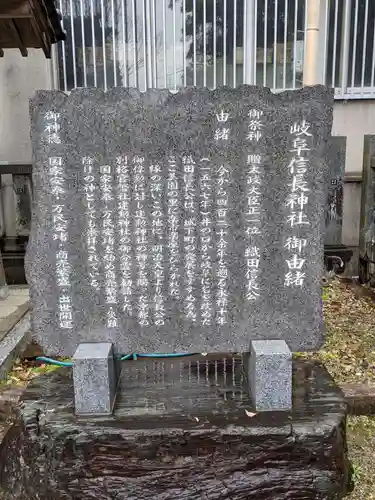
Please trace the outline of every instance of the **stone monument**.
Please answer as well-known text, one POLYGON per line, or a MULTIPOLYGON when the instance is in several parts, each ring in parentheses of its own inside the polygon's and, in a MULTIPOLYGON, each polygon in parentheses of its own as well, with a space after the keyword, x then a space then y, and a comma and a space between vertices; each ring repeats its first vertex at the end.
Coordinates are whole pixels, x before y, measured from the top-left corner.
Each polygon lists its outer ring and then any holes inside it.
MULTIPOLYGON (((131 89, 79 89, 70 93, 39 91, 31 103, 35 203, 27 259, 27 272, 32 305, 32 327, 34 338, 49 356, 73 356, 73 373, 61 371, 38 381, 25 397, 20 417, 23 422, 23 443, 32 438, 31 416, 43 415, 38 431, 46 449, 69 449, 61 442, 64 426, 75 450, 68 466, 60 456, 59 475, 37 444, 28 456, 39 456, 25 487, 25 500, 36 485, 44 484, 40 498, 82 498, 153 499, 251 498, 285 498, 286 491, 293 498, 337 498, 348 487, 345 439, 345 404, 324 369, 292 363, 292 352, 317 349, 324 340, 320 279, 323 273, 324 212, 326 199, 327 149, 332 123, 333 92, 320 86, 274 95, 269 89, 243 86, 235 89, 184 89, 175 94, 157 89, 144 93, 131 89), (134 353, 175 358, 122 361, 134 353), (318 440, 320 465, 312 465, 310 458, 318 440), (265 475, 256 464, 270 456, 265 475), (318 438, 316 420, 328 428, 318 438), (290 460, 283 473, 277 468, 282 460, 290 460), (324 398, 324 403, 315 409, 313 401, 324 398)), ((9 452, 9 467, 18 470, 17 459, 9 452)))
POLYGON ((325 212, 326 230, 324 244, 330 246, 338 246, 342 244, 342 230, 343 208, 343 187, 345 172, 346 142, 346 137, 335 136, 331 138, 331 151, 330 155, 331 165, 328 184, 328 197, 325 212))
POLYGON ((375 136, 371 135, 365 135, 364 140, 363 171, 363 177, 361 199, 361 218, 360 231, 359 254, 359 278, 361 283, 371 284, 369 286, 375 286, 375 136))
POLYGON ((342 242, 343 206, 344 185, 346 150, 346 137, 335 136, 330 139, 327 158, 329 162, 327 167, 328 183, 328 193, 325 214, 325 222, 326 224, 324 246, 325 260, 325 264, 328 271, 333 271, 338 274, 342 274, 345 270, 354 252, 347 247, 342 242))

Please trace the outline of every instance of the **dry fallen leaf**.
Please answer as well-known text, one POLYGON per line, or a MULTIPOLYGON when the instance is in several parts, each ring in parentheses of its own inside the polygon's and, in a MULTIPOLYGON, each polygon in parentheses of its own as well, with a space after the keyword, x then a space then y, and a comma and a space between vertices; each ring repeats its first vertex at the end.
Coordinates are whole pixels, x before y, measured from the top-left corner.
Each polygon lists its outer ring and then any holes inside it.
POLYGON ((189 415, 188 414, 188 419, 191 420, 195 420, 198 424, 199 422, 199 418, 195 416, 189 415))
POLYGON ((249 417, 253 417, 257 414, 252 412, 251 412, 247 410, 245 410, 246 415, 249 417))
POLYGON ((345 383, 375 383, 375 371, 368 368, 375 365, 375 355, 374 351, 375 339, 375 302, 365 294, 365 287, 361 287, 344 282, 339 279, 334 279, 323 291, 324 318, 326 328, 325 345, 317 352, 304 353, 303 357, 321 361, 338 384, 345 383))

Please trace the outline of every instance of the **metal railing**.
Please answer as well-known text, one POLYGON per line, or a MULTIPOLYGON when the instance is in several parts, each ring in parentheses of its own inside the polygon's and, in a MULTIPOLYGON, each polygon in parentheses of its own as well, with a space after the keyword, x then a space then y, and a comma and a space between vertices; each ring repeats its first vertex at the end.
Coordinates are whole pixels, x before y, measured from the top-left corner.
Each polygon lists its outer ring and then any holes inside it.
MULTIPOLYGON (((263 85, 275 91, 302 87, 306 18, 305 0, 58 0, 68 40, 58 48, 59 87, 67 92, 74 87, 98 86, 106 89, 113 86, 131 86, 144 90, 148 88, 167 88, 174 90, 187 85, 206 86, 212 88, 222 85, 234 86, 244 83, 263 85)), ((321 0, 319 76, 321 83, 335 87, 335 98, 375 97, 374 73, 375 61, 375 2, 371 0, 321 0)))
POLYGON ((325 33, 327 33, 326 60, 325 84, 335 87, 335 97, 347 99, 375 97, 374 73, 375 65, 375 3, 371 0, 331 0, 325 10, 325 33))

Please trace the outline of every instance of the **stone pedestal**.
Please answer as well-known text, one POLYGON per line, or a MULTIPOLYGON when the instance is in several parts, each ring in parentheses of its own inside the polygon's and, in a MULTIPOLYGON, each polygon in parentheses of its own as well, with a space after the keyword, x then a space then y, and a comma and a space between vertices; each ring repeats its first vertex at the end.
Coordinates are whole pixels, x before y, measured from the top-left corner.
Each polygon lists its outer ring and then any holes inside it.
POLYGON ((263 340, 261 341, 251 341, 248 377, 251 398, 256 411, 292 410, 292 353, 284 340, 263 340))
POLYGON ((0 475, 4 500, 157 500, 286 499, 340 499, 350 488, 350 468, 347 457, 346 440, 346 406, 342 395, 322 366, 300 361, 293 363, 293 408, 291 412, 275 412, 255 413, 249 395, 246 375, 248 360, 246 356, 234 359, 197 356, 192 359, 165 361, 125 361, 113 417, 75 417, 73 405, 74 396, 71 370, 63 368, 34 380, 26 390, 15 422, 1 444, 0 475))

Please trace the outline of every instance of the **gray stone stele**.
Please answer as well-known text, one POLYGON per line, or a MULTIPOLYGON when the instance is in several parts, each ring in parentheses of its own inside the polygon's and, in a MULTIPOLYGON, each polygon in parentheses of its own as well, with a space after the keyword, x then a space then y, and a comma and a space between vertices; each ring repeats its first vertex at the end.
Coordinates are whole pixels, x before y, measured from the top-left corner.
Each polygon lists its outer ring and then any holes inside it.
POLYGON ((344 181, 346 157, 346 137, 337 136, 333 136, 330 141, 330 145, 327 156, 328 162, 327 169, 329 173, 328 184, 328 193, 325 214, 326 228, 324 244, 334 246, 342 244, 343 205, 344 181))
POLYGON ((82 343, 78 347, 73 358, 73 374, 75 406, 75 411, 77 415, 108 415, 112 413, 115 400, 118 380, 117 376, 116 361, 113 355, 113 346, 109 343, 82 343))
POLYGON ((361 210, 363 221, 363 225, 360 231, 360 242, 359 246, 362 253, 367 255, 370 260, 375 260, 375 208, 374 203, 375 181, 375 135, 365 135, 364 140, 363 176, 362 186, 362 203, 361 210))
POLYGON ((248 370, 249 383, 252 399, 256 411, 284 411, 292 409, 292 354, 285 341, 281 340, 268 340, 266 341, 252 341, 249 362, 249 372, 248 370))
POLYGON ((318 349, 324 339, 320 281, 323 274, 324 215, 327 193, 327 154, 332 122, 333 91, 322 86, 311 87, 274 94, 268 89, 243 85, 236 88, 221 87, 216 90, 185 88, 174 94, 164 90, 152 90, 142 93, 135 89, 117 88, 105 92, 99 89, 76 89, 68 95, 54 91, 39 91, 31 101, 31 134, 34 160, 33 171, 34 198, 32 226, 25 264, 31 299, 33 336, 48 355, 72 356, 80 342, 111 342, 116 353, 248 352, 250 340, 283 339, 294 352, 318 349), (310 224, 299 233, 309 242, 303 249, 304 277, 302 286, 285 286, 285 278, 292 253, 285 246, 286 239, 292 236, 286 200, 291 191, 290 165, 292 142, 291 129, 295 123, 309 122, 312 137, 306 180, 310 198, 304 212, 310 224), (253 154, 263 154, 260 226, 262 230, 256 243, 260 253, 259 296, 255 301, 246 300, 247 274, 245 252, 250 243, 246 232, 248 215, 247 178, 247 158, 253 154), (124 209, 120 208, 119 181, 116 171, 116 160, 128 158, 130 192, 128 202, 131 240, 128 244, 131 263, 131 312, 124 310, 124 295, 128 279, 123 276, 124 259, 120 255, 120 225, 124 223, 124 209), (89 248, 88 243, 89 230, 86 211, 83 157, 91 157, 93 162, 94 206, 99 233, 96 244, 99 289, 90 282, 89 248), (105 225, 100 177, 104 166, 109 166, 113 192, 111 225, 115 228, 115 254, 114 269, 106 274, 106 241, 101 228, 105 225), (70 287, 65 291, 71 298, 73 322, 71 329, 60 328, 58 306, 61 291, 56 280, 56 257, 59 251, 67 252, 70 268, 70 287), (50 157, 63 157, 63 185, 65 192, 61 210, 67 223, 68 241, 62 246, 54 237, 60 213, 53 218, 52 207, 56 204, 49 166, 50 157), (133 188, 140 183, 136 160, 144 158, 143 177, 145 181, 143 206, 146 241, 141 255, 147 255, 145 271, 148 280, 139 279, 140 256, 135 237, 139 192, 133 188), (227 244, 224 257, 225 267, 219 269, 220 233, 217 208, 220 204, 220 172, 226 170, 227 244), (161 262, 164 324, 155 322, 156 310, 161 305, 157 296, 155 254, 157 245, 162 245, 161 262), (206 277, 210 285, 205 304, 211 303, 212 324, 202 324, 202 270, 208 253, 210 262, 206 277), (105 297, 106 282, 115 272, 117 285, 116 325, 107 322, 110 310, 105 297), (153 183, 160 176, 162 234, 157 237, 154 232, 153 183), (59 143, 50 143, 47 136, 45 115, 49 112, 59 113, 59 143), (261 110, 261 137, 256 144, 249 139, 250 110, 261 110), (178 263, 171 272, 171 213, 176 221, 178 263), (218 324, 220 313, 220 287, 224 280, 228 302, 222 325, 218 324), (193 182, 187 191, 184 161, 190 157, 195 162, 193 182), (177 187, 177 206, 169 214, 167 204, 172 184, 177 187), (204 254, 201 236, 203 227, 210 227, 211 244, 204 254), (139 319, 141 300, 146 303, 149 325, 141 325, 139 319), (203 189, 213 202, 202 215, 200 210, 203 189), (176 160, 176 182, 168 184, 171 156, 176 160), (195 303, 196 319, 188 319, 186 313, 190 303, 195 303), (179 299, 170 294, 170 285, 173 280, 178 283, 179 299), (186 266, 194 266, 193 284, 188 284, 186 266), (192 222, 187 197, 192 200, 196 216, 192 222), (188 244, 186 226, 196 224, 188 244), (203 164, 209 167, 209 182, 204 176, 203 164), (218 130, 221 139, 214 139, 218 130))
POLYGON ((30 231, 31 221, 31 209, 32 191, 31 180, 28 175, 13 175, 13 187, 16 198, 16 225, 17 235, 24 236, 28 236, 30 231))

